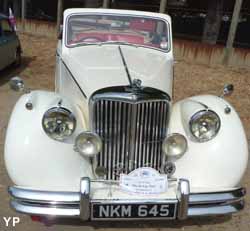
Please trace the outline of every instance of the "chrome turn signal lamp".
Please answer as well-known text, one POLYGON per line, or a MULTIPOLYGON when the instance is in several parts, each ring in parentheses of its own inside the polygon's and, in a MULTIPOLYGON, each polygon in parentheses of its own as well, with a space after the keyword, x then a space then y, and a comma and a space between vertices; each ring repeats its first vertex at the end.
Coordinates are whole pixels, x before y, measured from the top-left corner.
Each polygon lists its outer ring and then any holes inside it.
POLYGON ((172 158, 179 158, 183 156, 187 150, 188 146, 186 138, 183 135, 179 134, 170 134, 164 141, 162 147, 163 151, 166 155, 167 157, 172 158))
POLYGON ((82 133, 81 133, 76 137, 75 144, 74 148, 76 152, 78 152, 82 155, 86 157, 93 157, 95 156, 101 151, 102 147, 102 141, 100 137, 97 134, 89 132, 84 132, 82 133))

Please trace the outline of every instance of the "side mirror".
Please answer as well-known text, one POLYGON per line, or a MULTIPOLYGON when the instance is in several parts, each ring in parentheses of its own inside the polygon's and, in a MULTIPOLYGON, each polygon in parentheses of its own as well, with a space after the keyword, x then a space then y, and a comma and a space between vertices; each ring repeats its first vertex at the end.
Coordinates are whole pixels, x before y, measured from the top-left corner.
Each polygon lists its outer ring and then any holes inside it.
POLYGON ((17 92, 21 92, 25 91, 25 87, 24 82, 20 77, 15 77, 11 78, 11 79, 9 83, 11 89, 17 92))
POLYGON ((234 89, 234 85, 232 84, 226 84, 224 87, 223 92, 223 96, 229 96, 233 93, 234 89))

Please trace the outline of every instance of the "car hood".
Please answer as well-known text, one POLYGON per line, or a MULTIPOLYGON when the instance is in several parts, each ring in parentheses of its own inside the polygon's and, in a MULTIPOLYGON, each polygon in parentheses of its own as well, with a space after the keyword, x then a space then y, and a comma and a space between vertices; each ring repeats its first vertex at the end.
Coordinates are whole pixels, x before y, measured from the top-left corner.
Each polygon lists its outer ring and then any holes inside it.
MULTIPOLYGON (((71 48, 65 53, 63 55, 63 61, 87 97, 89 97, 97 90, 108 87, 129 85, 129 79, 123 63, 121 54, 117 45, 89 45, 91 46, 86 46, 71 48)), ((171 55, 157 50, 147 48, 130 46, 126 45, 122 45, 120 46, 130 73, 131 79, 141 79, 143 87, 152 87, 163 91, 167 93, 171 96, 172 93, 173 59, 171 55)))

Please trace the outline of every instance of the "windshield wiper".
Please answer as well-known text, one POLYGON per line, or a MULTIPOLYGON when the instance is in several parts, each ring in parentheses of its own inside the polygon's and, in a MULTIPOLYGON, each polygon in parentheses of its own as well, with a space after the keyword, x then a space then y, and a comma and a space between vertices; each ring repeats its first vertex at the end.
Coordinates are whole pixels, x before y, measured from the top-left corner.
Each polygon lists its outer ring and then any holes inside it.
POLYGON ((130 73, 125 59, 124 55, 120 46, 119 45, 119 50, 122 60, 125 70, 127 74, 130 85, 132 86, 132 81, 130 73))

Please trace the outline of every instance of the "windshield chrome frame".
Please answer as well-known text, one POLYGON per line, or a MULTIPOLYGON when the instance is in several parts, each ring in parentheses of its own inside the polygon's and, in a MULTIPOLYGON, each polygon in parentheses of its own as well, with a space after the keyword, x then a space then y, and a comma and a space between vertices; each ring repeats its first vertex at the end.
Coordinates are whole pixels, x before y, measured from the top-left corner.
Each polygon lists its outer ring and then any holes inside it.
MULTIPOLYGON (((108 42, 106 43, 108 44, 102 43, 104 44, 98 43, 92 43, 94 44, 87 43, 83 43, 70 45, 69 46, 67 37, 68 35, 68 23, 69 19, 73 16, 93 16, 97 15, 102 16, 118 16, 131 17, 140 18, 144 17, 146 19, 151 19, 160 20, 166 23, 167 25, 167 34, 170 42, 169 46, 167 50, 152 47, 138 44, 134 44, 124 43, 124 45, 133 46, 139 48, 139 47, 151 49, 160 51, 164 53, 168 53, 171 51, 172 47, 172 38, 170 32, 170 23, 165 19, 160 17, 146 16, 130 14, 107 13, 94 13, 96 12, 91 13, 87 12, 89 13, 73 13, 67 16, 65 23, 64 39, 64 43, 67 48, 71 48, 83 46, 92 46, 113 45, 108 42)), ((121 44, 119 45, 123 45, 121 41, 121 44)))

